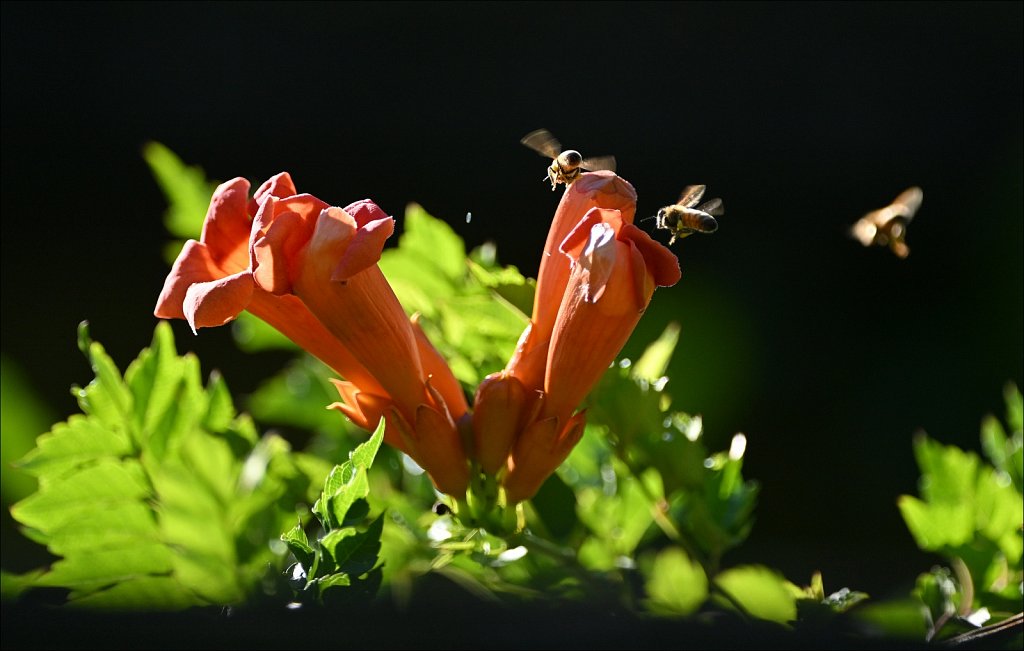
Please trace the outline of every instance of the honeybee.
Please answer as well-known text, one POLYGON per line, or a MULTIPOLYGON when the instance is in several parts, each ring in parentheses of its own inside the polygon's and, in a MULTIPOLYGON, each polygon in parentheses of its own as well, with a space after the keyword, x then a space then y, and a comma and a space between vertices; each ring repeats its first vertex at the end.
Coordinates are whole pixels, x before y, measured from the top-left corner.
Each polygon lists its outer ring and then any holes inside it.
POLYGON ((577 150, 567 150, 563 151, 560 143, 551 133, 544 129, 539 129, 528 134, 521 139, 522 144, 546 157, 552 158, 551 164, 547 171, 547 177, 551 183, 553 192, 559 182, 569 185, 577 179, 583 170, 593 171, 598 170, 615 171, 616 162, 614 156, 605 156, 585 159, 577 150))
POLYGON ((709 199, 698 207, 694 207, 701 199, 706 189, 706 185, 691 185, 684 189, 677 203, 660 209, 655 217, 657 228, 668 230, 673 233, 668 245, 693 233, 711 234, 717 230, 718 226, 715 216, 722 216, 724 212, 724 204, 720 198, 709 199))
POLYGON ((904 241, 908 224, 915 215, 923 200, 923 190, 918 187, 911 187, 903 192, 889 205, 866 214, 855 223, 850 229, 851 236, 858 240, 865 246, 888 246, 899 258, 906 258, 910 251, 904 241))

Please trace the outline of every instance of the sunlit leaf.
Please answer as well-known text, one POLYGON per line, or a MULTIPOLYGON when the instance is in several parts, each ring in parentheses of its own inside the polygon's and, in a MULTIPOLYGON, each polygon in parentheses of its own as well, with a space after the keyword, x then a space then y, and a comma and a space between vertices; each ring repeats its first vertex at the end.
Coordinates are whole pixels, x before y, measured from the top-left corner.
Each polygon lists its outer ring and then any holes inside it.
POLYGON ((37 437, 46 431, 53 419, 49 409, 36 395, 23 372, 11 359, 4 355, 0 359, 0 402, 3 406, 0 417, 0 460, 3 471, 0 475, 0 495, 4 504, 10 504, 30 494, 36 487, 36 480, 21 468, 12 467, 13 463, 31 450, 37 437))
POLYGON ((327 604, 329 595, 332 602, 369 599, 378 589, 382 574, 374 569, 380 557, 384 518, 383 513, 363 529, 358 526, 369 514, 369 505, 366 499, 370 492, 369 472, 383 441, 385 422, 382 418, 377 428, 370 438, 351 452, 349 460, 333 468, 324 481, 324 487, 312 510, 326 533, 314 544, 310 544, 300 524, 281 536, 303 567, 308 569, 308 583, 316 588, 317 597, 327 604))
POLYGON ((793 621, 796 617, 796 601, 801 593, 799 589, 775 571, 762 566, 741 566, 724 571, 716 577, 717 585, 741 605, 746 612, 755 617, 783 624, 793 621))
POLYGON ((650 571, 645 585, 649 598, 647 604, 652 611, 658 613, 678 615, 689 615, 698 609, 708 597, 708 584, 706 576, 699 564, 692 561, 681 549, 673 547, 660 552, 657 556, 650 571))
POLYGON ((176 355, 169 325, 160 323, 151 345, 129 366, 123 379, 101 345, 91 340, 83 327, 79 340, 98 377, 79 393, 84 413, 52 428, 21 463, 39 478, 39 490, 12 507, 12 516, 60 559, 33 581, 33 585, 70 588, 69 601, 95 607, 171 608, 243 602, 275 557, 269 545, 288 516, 281 503, 291 508, 308 490, 308 477, 291 458, 287 443, 273 436, 259 441, 252 422, 237 416, 223 381, 216 377, 204 390, 196 357, 176 355))
POLYGON ((670 323, 656 341, 648 346, 642 355, 632 366, 632 373, 633 377, 652 383, 656 382, 665 375, 667 369, 679 339, 680 327, 678 323, 670 323))
POLYGON ((198 239, 211 197, 216 186, 214 182, 208 181, 200 168, 185 165, 178 156, 165 146, 157 142, 150 142, 143 147, 143 155, 154 177, 170 204, 165 216, 165 225, 172 234, 180 238, 198 239))
POLYGON ((927 629, 925 610, 920 601, 905 599, 901 600, 873 603, 869 603, 856 609, 853 614, 856 619, 868 628, 869 632, 880 637, 902 638, 916 640, 923 640, 927 629))

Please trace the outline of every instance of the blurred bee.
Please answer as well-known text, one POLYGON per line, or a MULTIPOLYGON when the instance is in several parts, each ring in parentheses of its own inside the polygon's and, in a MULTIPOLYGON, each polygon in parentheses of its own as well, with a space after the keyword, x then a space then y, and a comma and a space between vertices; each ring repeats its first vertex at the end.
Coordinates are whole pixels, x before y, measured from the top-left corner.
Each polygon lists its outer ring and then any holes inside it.
POLYGON ((553 191, 559 182, 569 185, 577 179, 583 170, 593 171, 598 170, 615 171, 616 162, 614 156, 606 156, 584 159, 578 151, 572 150, 563 151, 560 143, 551 133, 544 129, 539 129, 528 134, 520 140, 522 144, 546 157, 553 158, 552 162, 547 171, 547 178, 551 181, 553 191))
POLYGON ((906 258, 910 251, 904 241, 908 224, 915 215, 923 200, 923 191, 918 187, 911 187, 903 192, 888 206, 868 213, 858 220, 850 229, 850 235, 866 246, 888 246, 899 258, 906 258))
POLYGON ((706 185, 692 185, 685 188, 676 204, 661 208, 655 217, 657 228, 668 230, 673 234, 668 245, 693 233, 711 234, 715 232, 719 226, 714 216, 722 216, 724 212, 724 205, 721 199, 717 198, 708 200, 696 208, 694 207, 701 199, 706 189, 706 185))

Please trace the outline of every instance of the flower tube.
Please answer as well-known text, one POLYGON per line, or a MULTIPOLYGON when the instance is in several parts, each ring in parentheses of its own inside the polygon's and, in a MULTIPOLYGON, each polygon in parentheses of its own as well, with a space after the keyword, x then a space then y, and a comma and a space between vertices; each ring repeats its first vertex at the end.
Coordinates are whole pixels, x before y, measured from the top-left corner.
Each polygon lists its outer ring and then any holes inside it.
MULTIPOLYGON (((199 241, 187 240, 167 277, 154 311, 156 317, 186 319, 194 333, 200 328, 224 325, 246 310, 266 322, 340 374, 368 390, 384 393, 378 382, 324 327, 301 302, 292 296, 275 296, 255 283, 250 262, 250 241, 255 205, 248 198, 249 182, 241 177, 220 185, 214 192, 199 241)), ((264 183, 255 196, 277 192, 294 193, 294 186, 288 173, 281 173, 264 183)), ((312 200, 309 208, 316 209, 318 200, 312 200)))
POLYGON ((548 346, 565 289, 569 279, 571 261, 558 251, 564 239, 576 226, 588 211, 595 207, 619 210, 624 221, 631 223, 635 214, 636 192, 628 182, 610 171, 597 171, 584 174, 567 188, 557 208, 549 230, 539 269, 537 289, 531 321, 521 338, 514 355, 506 369, 530 390, 540 390, 543 385, 548 346))
POLYGON ((569 259, 571 270, 554 324, 546 358, 543 394, 536 417, 519 436, 512 448, 504 484, 508 501, 513 502, 531 497, 571 451, 583 432, 585 415, 573 413, 624 346, 650 301, 656 286, 671 286, 681 278, 678 260, 670 251, 624 218, 619 210, 592 208, 563 240, 558 249, 569 259))
POLYGON ((456 424, 468 410, 454 375, 422 334, 418 335, 377 264, 385 242, 394 230, 394 221, 370 200, 358 201, 344 208, 324 207, 318 214, 297 212, 292 204, 298 197, 280 198, 268 195, 262 199, 252 227, 261 234, 253 238, 254 277, 260 286, 277 295, 292 295, 300 299, 337 340, 372 374, 387 393, 380 397, 343 383, 336 384, 346 407, 342 410, 360 424, 383 416, 387 420, 386 441, 405 451, 429 472, 439 489, 455 496, 465 492, 470 472, 456 424))
POLYGON ((216 189, 200 240, 187 242, 169 274, 154 313, 161 318, 186 318, 193 328, 223 325, 246 308, 329 365, 345 379, 334 382, 343 401, 333 405, 361 427, 372 430, 383 416, 386 420, 385 440, 412 456, 429 473, 439 489, 459 496, 468 484, 468 466, 456 425, 468 409, 454 376, 423 334, 417 334, 376 264, 386 239, 393 231, 393 220, 369 200, 354 203, 344 209, 330 206, 309 194, 298 194, 288 174, 280 174, 261 185, 251 200, 247 198, 249 183, 237 178, 216 189))

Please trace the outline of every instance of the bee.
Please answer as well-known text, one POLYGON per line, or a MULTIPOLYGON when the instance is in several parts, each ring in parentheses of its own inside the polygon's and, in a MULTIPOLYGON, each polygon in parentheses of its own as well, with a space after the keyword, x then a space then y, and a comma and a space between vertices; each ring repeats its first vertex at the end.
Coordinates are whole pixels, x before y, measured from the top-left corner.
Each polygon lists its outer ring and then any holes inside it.
POLYGON ((711 234, 715 232, 719 226, 714 216, 722 216, 724 212, 724 205, 721 199, 717 198, 711 199, 698 206, 694 207, 701 199, 706 189, 706 185, 691 185, 684 189, 677 203, 660 209, 655 217, 657 228, 668 230, 673 233, 668 245, 693 233, 711 234))
POLYGON ((907 226, 914 216, 923 201, 923 190, 918 187, 911 187, 903 192, 889 205, 866 214, 850 228, 850 235, 865 246, 888 246, 900 258, 906 258, 910 251, 904 240, 906 235, 907 226))
POLYGON ((552 162, 547 171, 547 178, 551 183, 553 192, 559 182, 568 186, 578 178, 583 170, 593 171, 598 170, 615 171, 616 162, 614 156, 605 156, 585 159, 577 150, 567 150, 563 151, 560 143, 551 133, 544 129, 539 129, 528 134, 521 139, 522 144, 546 157, 553 158, 552 162))

